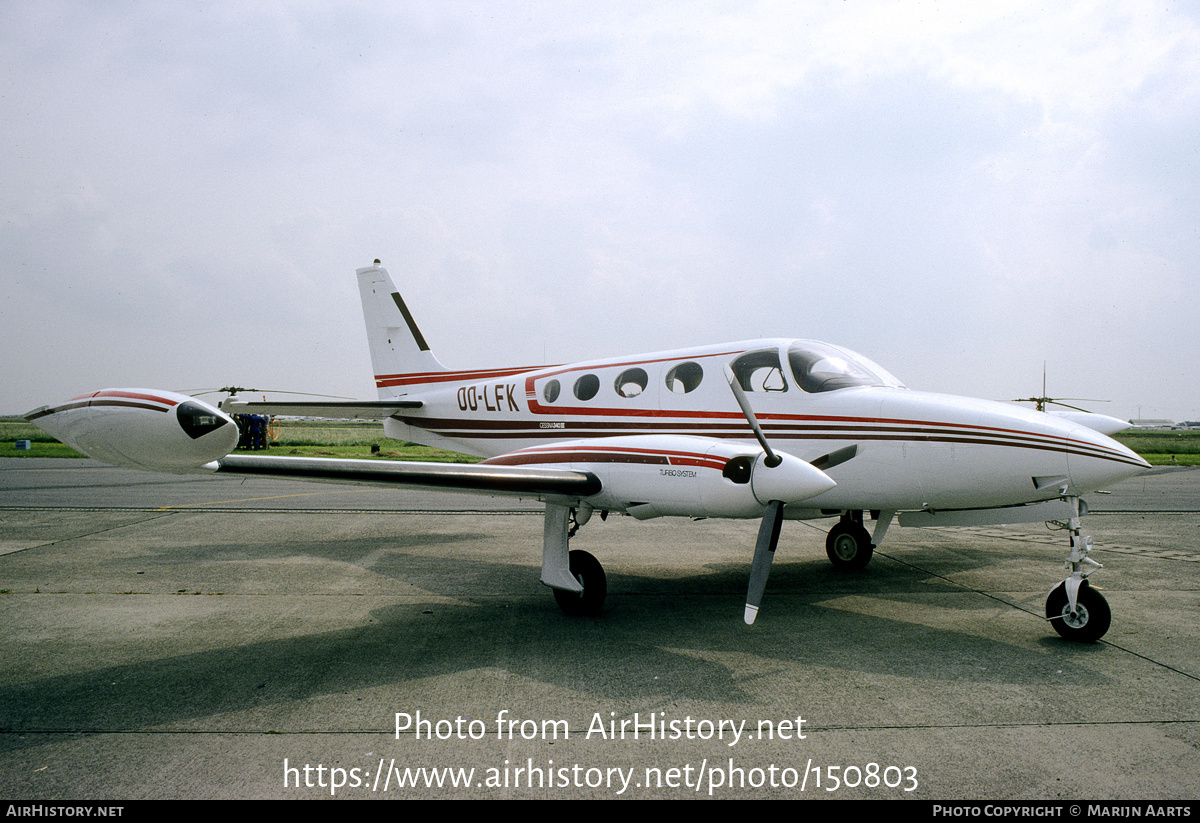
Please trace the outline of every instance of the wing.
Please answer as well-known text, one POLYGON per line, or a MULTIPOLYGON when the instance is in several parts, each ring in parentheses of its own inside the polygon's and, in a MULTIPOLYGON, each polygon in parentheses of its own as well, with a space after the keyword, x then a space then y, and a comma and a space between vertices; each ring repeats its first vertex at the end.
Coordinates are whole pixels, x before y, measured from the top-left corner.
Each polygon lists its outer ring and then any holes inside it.
MULTIPOLYGON (((103 390, 29 412, 23 417, 75 449, 100 461, 137 469, 168 472, 213 471, 224 474, 254 475, 383 486, 433 488, 462 492, 539 499, 546 502, 570 503, 601 492, 602 482, 594 473, 554 466, 511 466, 230 454, 238 442, 237 426, 228 415, 204 402, 172 392, 137 388, 103 390)), ((283 403, 295 414, 318 413, 330 416, 337 412, 350 417, 387 417, 398 409, 419 407, 419 401, 388 400, 341 403, 283 403)), ((245 404, 251 406, 281 405, 277 404, 245 404)))
MULTIPOLYGON (((711 517, 760 517, 768 501, 796 502, 809 499, 836 485, 822 470, 849 458, 840 451, 821 459, 821 468, 789 456, 778 468, 761 465, 763 454, 757 447, 681 435, 631 435, 561 443, 524 449, 474 464, 463 464, 231 454, 239 439, 236 424, 224 411, 185 395, 150 389, 107 389, 27 413, 26 419, 81 452, 102 461, 137 469, 171 472, 210 472, 397 487, 436 488, 457 492, 523 497, 572 507, 584 501, 599 509, 629 513, 641 519, 662 516, 711 517)), ((339 411, 348 416, 386 416, 420 401, 389 400, 246 405, 259 410, 273 409, 339 411)))

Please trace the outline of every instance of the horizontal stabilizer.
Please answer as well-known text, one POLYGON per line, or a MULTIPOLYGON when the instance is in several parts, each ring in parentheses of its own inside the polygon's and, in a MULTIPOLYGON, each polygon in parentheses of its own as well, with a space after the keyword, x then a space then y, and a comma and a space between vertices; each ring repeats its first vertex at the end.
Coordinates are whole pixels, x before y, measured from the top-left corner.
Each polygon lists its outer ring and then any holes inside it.
POLYGON ((264 401, 243 401, 238 398, 229 398, 220 405, 227 414, 251 414, 350 419, 386 419, 401 410, 420 409, 424 404, 419 400, 407 400, 399 398, 374 401, 369 400, 343 401, 284 401, 280 402, 264 401))

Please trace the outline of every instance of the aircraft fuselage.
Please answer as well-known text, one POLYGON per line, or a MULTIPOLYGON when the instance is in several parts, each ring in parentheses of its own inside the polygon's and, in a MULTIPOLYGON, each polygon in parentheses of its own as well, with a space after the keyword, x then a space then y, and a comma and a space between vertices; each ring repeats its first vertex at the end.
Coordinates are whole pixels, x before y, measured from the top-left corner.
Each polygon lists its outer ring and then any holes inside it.
POLYGON ((495 370, 479 381, 475 373, 450 371, 410 378, 406 389, 424 405, 384 421, 388 436, 491 458, 519 450, 568 444, 587 439, 649 435, 697 436, 739 443, 755 443, 753 435, 722 373, 726 366, 755 353, 767 362, 742 383, 766 437, 778 449, 807 462, 849 446, 858 446, 855 457, 826 471, 838 486, 788 511, 794 516, 834 509, 947 509, 1008 506, 1090 492, 1143 470, 1147 464, 1113 439, 1081 425, 1051 415, 997 402, 908 390, 876 366, 884 385, 850 385, 806 392, 803 379, 789 366, 788 349, 806 341, 762 340, 530 369, 495 370))

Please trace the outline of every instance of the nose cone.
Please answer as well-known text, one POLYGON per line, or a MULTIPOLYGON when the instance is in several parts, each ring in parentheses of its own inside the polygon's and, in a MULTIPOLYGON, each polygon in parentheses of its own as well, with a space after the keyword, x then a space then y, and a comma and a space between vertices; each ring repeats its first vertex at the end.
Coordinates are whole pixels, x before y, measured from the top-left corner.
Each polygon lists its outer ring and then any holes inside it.
POLYGON ((1130 449, 1107 436, 1091 429, 1065 420, 1060 423, 1064 428, 1071 445, 1068 451, 1068 467, 1072 493, 1079 494, 1092 492, 1137 475, 1149 468, 1150 464, 1130 449))
MULTIPOLYGON (((894 493, 899 508, 963 509, 1017 505, 1054 498, 1064 491, 1073 496, 1092 492, 1141 473, 1149 464, 1111 438, 1092 429, 1054 415, 997 402, 929 393, 880 390, 882 432, 904 444, 888 456, 881 445, 868 443, 864 453, 845 465, 851 470, 869 467, 874 459, 879 470, 891 470, 892 487, 909 492, 907 498, 894 493)), ((836 475, 844 487, 849 487, 848 471, 836 475)))

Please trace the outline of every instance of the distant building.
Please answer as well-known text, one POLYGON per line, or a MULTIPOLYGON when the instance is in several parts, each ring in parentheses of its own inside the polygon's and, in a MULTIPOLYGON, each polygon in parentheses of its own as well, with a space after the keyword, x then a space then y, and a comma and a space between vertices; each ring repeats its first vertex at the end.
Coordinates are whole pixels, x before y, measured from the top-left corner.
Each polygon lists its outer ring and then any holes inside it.
POLYGON ((1176 427, 1175 421, 1167 419, 1133 419, 1129 421, 1135 429, 1149 429, 1154 430, 1171 429, 1176 427))

